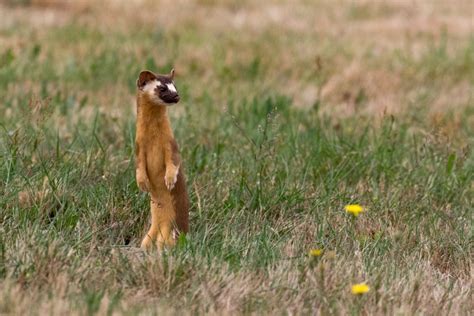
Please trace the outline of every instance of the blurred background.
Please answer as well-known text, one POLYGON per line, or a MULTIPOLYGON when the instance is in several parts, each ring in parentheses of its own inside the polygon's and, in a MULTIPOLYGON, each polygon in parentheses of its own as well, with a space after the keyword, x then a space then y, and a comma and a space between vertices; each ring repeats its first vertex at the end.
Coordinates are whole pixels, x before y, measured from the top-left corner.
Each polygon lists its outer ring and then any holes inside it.
POLYGON ((358 111, 373 115, 406 111, 416 107, 425 108, 431 114, 465 108, 471 99, 473 54, 474 50, 472 37, 473 3, 468 0, 398 0, 376 1, 361 0, 315 1, 224 1, 203 0, 187 1, 107 0, 103 1, 27 0, 2 0, 0 9, 1 87, 2 98, 17 88, 39 95, 43 92, 49 95, 66 90, 79 102, 86 96, 89 102, 110 107, 119 112, 129 103, 134 92, 134 82, 139 70, 145 68, 165 72, 174 66, 178 74, 178 82, 186 102, 209 96, 219 108, 231 99, 276 94, 289 96, 297 107, 320 106, 322 111, 339 116, 349 116, 358 111))

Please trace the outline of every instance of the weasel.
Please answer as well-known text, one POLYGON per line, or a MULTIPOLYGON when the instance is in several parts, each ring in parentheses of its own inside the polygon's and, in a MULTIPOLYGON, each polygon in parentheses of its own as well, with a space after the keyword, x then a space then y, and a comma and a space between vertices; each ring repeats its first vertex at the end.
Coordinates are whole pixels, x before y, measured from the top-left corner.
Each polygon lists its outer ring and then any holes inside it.
POLYGON ((150 194, 151 222, 151 227, 141 243, 141 248, 146 250, 156 245, 160 251, 165 247, 173 246, 179 233, 188 233, 189 203, 179 150, 171 126, 167 113, 168 107, 179 102, 180 98, 174 82, 174 69, 168 75, 161 75, 145 70, 140 73, 137 82, 137 110, 135 156, 136 162, 136 179, 139 189, 150 194))

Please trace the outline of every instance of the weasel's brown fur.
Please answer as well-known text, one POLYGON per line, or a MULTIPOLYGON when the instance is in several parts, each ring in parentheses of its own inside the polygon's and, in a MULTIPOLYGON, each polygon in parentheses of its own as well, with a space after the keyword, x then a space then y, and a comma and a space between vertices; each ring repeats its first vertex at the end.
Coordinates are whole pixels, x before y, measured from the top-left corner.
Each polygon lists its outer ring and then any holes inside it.
MULTIPOLYGON (((167 113, 167 108, 170 104, 162 100, 158 86, 152 88, 156 80, 167 80, 172 83, 174 71, 169 75, 156 75, 148 71, 142 71, 137 82, 138 89, 137 96, 136 147, 136 180, 140 189, 150 193, 151 201, 151 227, 141 243, 141 248, 148 249, 155 243, 160 250, 165 246, 173 246, 176 241, 176 232, 183 233, 188 233, 188 216, 189 204, 184 175, 181 166, 181 161, 178 147, 174 137, 167 113)), ((179 100, 176 90, 174 90, 173 100, 179 100)))

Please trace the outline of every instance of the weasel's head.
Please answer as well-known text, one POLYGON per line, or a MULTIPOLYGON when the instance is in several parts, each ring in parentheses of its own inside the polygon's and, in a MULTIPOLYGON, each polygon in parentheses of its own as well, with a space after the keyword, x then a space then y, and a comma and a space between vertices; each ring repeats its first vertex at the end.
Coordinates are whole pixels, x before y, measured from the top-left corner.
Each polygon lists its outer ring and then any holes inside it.
POLYGON ((173 81, 174 75, 174 69, 172 69, 170 74, 164 75, 158 75, 146 70, 141 72, 137 81, 137 86, 139 95, 146 95, 150 101, 158 105, 172 105, 178 103, 180 99, 179 95, 173 81))

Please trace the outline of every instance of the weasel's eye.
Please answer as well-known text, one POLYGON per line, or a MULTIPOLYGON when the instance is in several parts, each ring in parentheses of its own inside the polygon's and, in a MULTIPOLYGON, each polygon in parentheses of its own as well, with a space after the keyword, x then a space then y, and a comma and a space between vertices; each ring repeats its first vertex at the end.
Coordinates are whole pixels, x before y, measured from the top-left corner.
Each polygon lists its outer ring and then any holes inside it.
POLYGON ((163 92, 167 90, 167 87, 165 85, 161 85, 159 88, 160 91, 163 92))

